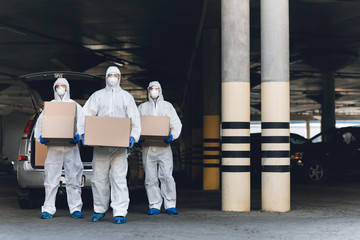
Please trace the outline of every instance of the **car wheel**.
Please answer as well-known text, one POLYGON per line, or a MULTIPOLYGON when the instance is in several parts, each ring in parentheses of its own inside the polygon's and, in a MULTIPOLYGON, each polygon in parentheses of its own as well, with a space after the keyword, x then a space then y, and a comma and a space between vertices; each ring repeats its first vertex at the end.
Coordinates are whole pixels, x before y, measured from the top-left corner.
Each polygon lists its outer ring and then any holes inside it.
POLYGON ((318 163, 312 163, 307 169, 307 177, 310 182, 314 182, 315 183, 319 182, 324 181, 325 177, 326 177, 325 172, 325 170, 322 164, 318 163))
POLYGON ((39 205, 38 200, 39 200, 38 191, 35 190, 37 189, 32 189, 22 188, 18 187, 17 191, 18 203, 20 208, 23 209, 31 209, 36 207, 39 205))
POLYGON ((22 209, 30 209, 34 208, 34 205, 33 205, 31 200, 28 198, 19 198, 18 201, 19 207, 22 209))
POLYGON ((10 175, 14 175, 14 169, 12 165, 8 168, 7 173, 10 175))

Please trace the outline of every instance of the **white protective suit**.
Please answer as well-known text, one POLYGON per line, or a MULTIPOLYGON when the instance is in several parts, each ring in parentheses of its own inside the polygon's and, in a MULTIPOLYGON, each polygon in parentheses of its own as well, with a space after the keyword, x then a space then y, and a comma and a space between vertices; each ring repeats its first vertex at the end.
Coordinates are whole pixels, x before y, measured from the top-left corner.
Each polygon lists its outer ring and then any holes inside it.
MULTIPOLYGON (((142 155, 145 174, 145 186, 149 202, 149 208, 161 209, 161 206, 164 198, 164 205, 165 209, 174 208, 176 207, 176 188, 174 179, 172 175, 173 169, 173 157, 170 144, 166 147, 148 146, 143 148, 142 155), (159 186, 159 179, 161 183, 161 189, 159 186)), ((140 116, 168 116, 170 119, 170 132, 173 136, 173 140, 177 139, 181 133, 182 125, 180 120, 172 104, 164 100, 160 83, 156 81, 154 81, 149 84, 148 88, 155 86, 160 89, 160 93, 156 103, 152 99, 148 93, 148 97, 149 101, 143 103, 139 106, 140 116)))
MULTIPOLYGON (((109 200, 111 196, 111 206, 114 216, 126 216, 129 203, 129 196, 126 177, 128 168, 127 155, 127 148, 105 147, 94 147, 94 151, 92 164, 93 168, 92 188, 94 203, 94 213, 105 213, 109 206, 109 200)), ((106 80, 106 87, 93 93, 85 104, 78 125, 79 133, 83 135, 85 124, 85 116, 94 116, 117 117, 131 118, 131 135, 137 143, 140 136, 141 128, 139 112, 133 97, 126 91, 120 88, 120 77, 116 84, 112 87, 106 80)), ((108 67, 105 78, 110 73, 117 73, 121 76, 118 67, 108 67)))
MULTIPOLYGON (((81 211, 83 203, 81 197, 81 187, 80 185, 83 172, 83 166, 80 155, 79 149, 77 143, 73 146, 48 146, 48 152, 44 167, 45 173, 44 188, 45 186, 45 201, 42 207, 42 212, 47 212, 53 215, 56 211, 55 203, 57 191, 59 186, 60 179, 62 172, 62 167, 64 167, 66 182, 67 202, 68 200, 69 209, 71 214, 76 211, 81 211)), ((59 102, 75 102, 70 99, 70 87, 68 81, 64 78, 58 78, 53 85, 54 95, 54 101, 59 102), (62 99, 60 97, 56 92, 55 86, 60 83, 65 84, 67 89, 62 99)), ((43 111, 39 117, 35 126, 35 131, 34 135, 36 140, 39 141, 42 134, 42 127, 43 111)), ((77 119, 78 119, 82 109, 80 105, 76 103, 77 107, 77 119)))

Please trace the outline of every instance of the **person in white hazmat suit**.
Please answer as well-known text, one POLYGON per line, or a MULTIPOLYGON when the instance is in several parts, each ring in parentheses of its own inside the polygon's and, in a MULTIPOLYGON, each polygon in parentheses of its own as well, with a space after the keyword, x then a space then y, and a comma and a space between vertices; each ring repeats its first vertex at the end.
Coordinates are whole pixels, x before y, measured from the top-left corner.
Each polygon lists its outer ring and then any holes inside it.
MULTIPOLYGON (((83 218, 81 211, 83 203, 81 197, 81 180, 83 172, 83 166, 80 155, 79 149, 77 144, 79 140, 79 135, 76 134, 73 141, 69 142, 74 146, 53 146, 49 145, 44 167, 45 173, 44 185, 45 189, 45 199, 44 204, 42 207, 41 219, 47 219, 52 218, 56 211, 55 202, 62 172, 62 167, 64 167, 66 182, 67 201, 72 218, 83 218)), ((64 78, 59 78, 53 83, 54 97, 52 101, 61 102, 75 102, 70 97, 70 87, 68 81, 64 78)), ((34 135, 36 140, 43 144, 49 143, 49 140, 42 139, 42 127, 43 111, 39 117, 35 126, 35 131, 34 135)), ((77 109, 77 120, 82 110, 80 105, 76 103, 77 109)))
MULTIPOLYGON (((176 188, 174 179, 172 175, 173 169, 173 157, 170 142, 178 138, 181 132, 182 126, 181 122, 172 104, 164 100, 160 83, 157 81, 149 82, 148 89, 148 97, 149 101, 143 103, 138 107, 141 116, 168 116, 170 119, 170 131, 169 138, 164 140, 169 145, 165 147, 153 146, 143 146, 142 154, 144 171, 145 173, 145 186, 149 203, 149 211, 146 213, 150 215, 155 215, 159 214, 163 201, 165 210, 169 214, 178 214, 178 210, 176 208, 176 188), (161 187, 159 187, 159 181, 160 179, 161 187)), ((144 141, 142 138, 140 142, 144 141)))
MULTIPOLYGON (((94 213, 92 217, 93 222, 102 221, 109 206, 109 202, 111 197, 111 208, 113 209, 114 223, 119 224, 126 223, 126 217, 129 204, 129 196, 126 177, 128 169, 127 154, 127 149, 120 147, 94 147, 92 166, 93 166, 92 187, 94 206, 94 213)), ((85 104, 83 108, 82 114, 78 123, 78 128, 83 140, 86 139, 86 133, 84 136, 85 120, 85 116, 122 117, 131 118, 130 149, 138 141, 141 131, 140 116, 134 99, 131 94, 121 88, 120 83, 121 75, 120 70, 116 67, 112 66, 107 69, 106 76, 106 87, 93 93, 85 104)))

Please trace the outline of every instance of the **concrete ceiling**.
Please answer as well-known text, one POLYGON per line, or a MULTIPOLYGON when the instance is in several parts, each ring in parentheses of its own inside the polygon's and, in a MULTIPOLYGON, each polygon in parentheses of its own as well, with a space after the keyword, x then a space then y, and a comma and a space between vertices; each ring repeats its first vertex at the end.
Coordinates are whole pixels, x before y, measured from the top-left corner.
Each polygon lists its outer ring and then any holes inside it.
MULTIPOLYGON (((202 28, 220 28, 220 0, 158 0, 154 1, 142 0, 106 0, 102 1, 88 0, 77 1, 69 0, 56 1, 40 0, 33 1, 23 0, 1 0, 0 11, 0 115, 10 112, 9 108, 21 109, 21 105, 14 108, 13 102, 23 103, 23 112, 30 111, 27 99, 19 100, 23 93, 15 94, 13 101, 5 101, 5 97, 12 88, 22 87, 22 83, 17 80, 19 76, 37 72, 52 71, 77 71, 103 77, 107 67, 112 64, 121 65, 122 79, 121 87, 131 91, 139 103, 146 98, 144 89, 150 80, 160 80, 165 90, 165 98, 181 108, 189 86, 191 72, 202 66, 195 63, 200 48, 202 28)), ((359 56, 360 34, 360 0, 290 0, 290 19, 291 73, 291 116, 305 117, 319 114, 322 91, 321 76, 323 71, 335 71, 336 81, 336 111, 338 115, 360 115, 360 63, 359 56)), ((261 72, 260 53, 260 0, 251 0, 251 55, 252 115, 260 114, 260 76, 261 72)))

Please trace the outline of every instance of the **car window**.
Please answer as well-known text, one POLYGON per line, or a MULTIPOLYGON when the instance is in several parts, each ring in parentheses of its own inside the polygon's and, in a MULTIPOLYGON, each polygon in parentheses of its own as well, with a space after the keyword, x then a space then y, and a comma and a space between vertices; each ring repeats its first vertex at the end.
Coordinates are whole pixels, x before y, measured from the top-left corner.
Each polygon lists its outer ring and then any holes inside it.
POLYGON ((317 143, 322 142, 322 134, 319 135, 311 140, 312 143, 317 143))
POLYGON ((329 142, 334 141, 339 141, 339 134, 335 132, 331 131, 332 132, 327 132, 320 134, 316 137, 315 137, 310 141, 313 143, 329 142))
POLYGON ((300 144, 304 144, 306 141, 306 139, 296 135, 292 135, 291 134, 290 139, 291 144, 299 145, 300 144))
MULTIPOLYGON (((95 76, 82 73, 74 72, 69 72, 65 71, 61 73, 61 77, 63 77, 67 79, 70 85, 70 98, 74 100, 86 100, 96 91, 105 87, 105 82, 102 78, 95 76)), ((60 74, 55 72, 42 72, 38 73, 35 73, 22 76, 20 78, 23 82, 27 83, 32 90, 37 92, 44 101, 49 101, 54 98, 54 94, 52 89, 54 82, 56 79, 55 75, 60 74)))
POLYGON ((343 139, 344 143, 348 144, 352 144, 351 143, 356 141, 356 139, 354 135, 350 132, 346 132, 342 134, 343 139))

